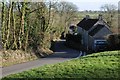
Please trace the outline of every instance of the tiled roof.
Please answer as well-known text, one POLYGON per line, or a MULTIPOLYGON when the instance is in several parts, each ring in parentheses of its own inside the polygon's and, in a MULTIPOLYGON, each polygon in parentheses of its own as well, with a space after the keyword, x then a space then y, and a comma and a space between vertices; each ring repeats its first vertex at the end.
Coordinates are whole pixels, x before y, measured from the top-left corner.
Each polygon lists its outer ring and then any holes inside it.
POLYGON ((87 31, 91 28, 92 28, 94 24, 99 20, 97 19, 87 19, 85 18, 76 25, 86 30, 87 31))
POLYGON ((95 26, 95 28, 91 30, 88 34, 91 36, 93 36, 100 30, 105 26, 103 25, 97 24, 99 25, 95 26))

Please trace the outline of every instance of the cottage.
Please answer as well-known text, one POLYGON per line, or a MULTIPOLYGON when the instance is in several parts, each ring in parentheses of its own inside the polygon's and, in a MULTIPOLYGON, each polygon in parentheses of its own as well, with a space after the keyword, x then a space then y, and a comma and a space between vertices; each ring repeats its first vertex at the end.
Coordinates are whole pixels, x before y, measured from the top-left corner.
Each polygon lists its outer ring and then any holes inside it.
POLYGON ((80 33, 82 36, 82 43, 84 47, 88 50, 96 50, 97 48, 96 43, 98 42, 102 43, 101 44, 106 42, 105 36, 109 35, 107 34, 112 34, 112 33, 109 28, 109 25, 103 20, 102 15, 99 15, 97 19, 91 19, 88 14, 84 19, 77 24, 77 33, 80 33))

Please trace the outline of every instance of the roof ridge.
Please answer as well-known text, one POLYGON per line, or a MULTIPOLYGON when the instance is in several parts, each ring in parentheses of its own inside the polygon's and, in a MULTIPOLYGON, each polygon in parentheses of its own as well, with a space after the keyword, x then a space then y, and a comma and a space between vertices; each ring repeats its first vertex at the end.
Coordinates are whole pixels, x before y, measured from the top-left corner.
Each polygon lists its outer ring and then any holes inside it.
POLYGON ((88 34, 91 36, 93 36, 104 27, 104 25, 98 24, 99 25, 95 25, 97 26, 91 30, 88 34))
POLYGON ((92 29, 93 25, 100 19, 88 19, 84 18, 76 25, 86 30, 87 32, 91 27, 92 29))

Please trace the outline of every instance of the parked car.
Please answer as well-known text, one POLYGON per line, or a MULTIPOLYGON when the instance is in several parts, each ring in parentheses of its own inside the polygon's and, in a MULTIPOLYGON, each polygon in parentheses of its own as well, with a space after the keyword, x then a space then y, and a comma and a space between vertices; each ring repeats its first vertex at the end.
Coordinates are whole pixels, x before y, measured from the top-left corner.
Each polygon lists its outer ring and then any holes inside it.
POLYGON ((107 48, 107 46, 108 44, 106 40, 95 40, 94 43, 94 50, 95 52, 102 51, 106 50, 107 48))

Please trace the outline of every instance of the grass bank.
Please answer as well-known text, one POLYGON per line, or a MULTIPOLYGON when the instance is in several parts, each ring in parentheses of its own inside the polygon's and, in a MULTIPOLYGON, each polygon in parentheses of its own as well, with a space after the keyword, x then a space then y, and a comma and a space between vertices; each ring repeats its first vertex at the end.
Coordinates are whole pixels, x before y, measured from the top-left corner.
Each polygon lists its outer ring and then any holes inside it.
POLYGON ((97 78, 98 79, 109 78, 115 80, 113 79, 118 79, 119 77, 120 67, 119 69, 120 62, 119 64, 120 53, 117 51, 108 51, 104 52, 96 53, 82 57, 68 61, 61 63, 60 63, 53 65, 47 65, 37 68, 36 68, 26 71, 16 74, 12 74, 3 78, 3 80, 5 79, 20 78, 41 78, 45 79, 49 78, 49 79, 51 78, 53 80, 53 78, 58 78, 62 80, 64 79, 62 78, 73 78, 75 79, 82 78, 82 80, 87 79, 87 78, 92 79, 92 80, 97 78))
POLYGON ((0 59, 1 63, 0 61, 0 66, 5 67, 6 66, 10 66, 16 64, 22 63, 34 60, 39 59, 41 57, 48 56, 46 55, 52 54, 52 50, 51 52, 48 48, 48 50, 46 49, 47 50, 43 49, 39 49, 41 50, 37 53, 36 53, 32 51, 27 52, 20 50, 9 50, 3 51, 5 50, 0 50, 0 59))

